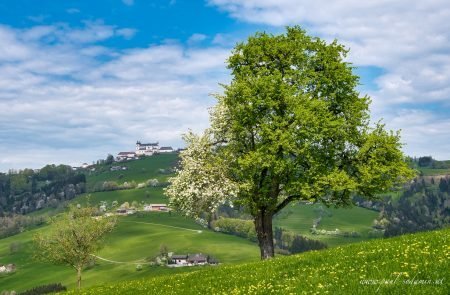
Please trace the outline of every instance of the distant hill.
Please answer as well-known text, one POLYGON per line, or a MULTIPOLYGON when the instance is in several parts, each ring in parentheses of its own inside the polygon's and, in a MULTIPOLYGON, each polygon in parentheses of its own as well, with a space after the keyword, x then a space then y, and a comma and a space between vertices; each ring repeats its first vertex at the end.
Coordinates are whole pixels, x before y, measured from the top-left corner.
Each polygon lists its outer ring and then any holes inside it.
MULTIPOLYGON (((204 252, 218 258, 220 262, 231 263, 257 260, 259 251, 256 244, 242 238, 203 229, 192 220, 176 214, 158 213, 143 214, 143 216, 123 217, 116 232, 108 236, 107 245, 100 255, 110 260, 127 263, 109 263, 102 261, 87 270, 83 276, 85 286, 121 280, 127 280, 190 271, 194 269, 183 269, 171 270, 164 268, 156 268, 144 267, 142 271, 136 271, 135 265, 127 262, 145 262, 145 258, 153 256, 157 253, 160 246, 164 244, 172 251, 204 252), (202 234, 195 235, 191 232, 182 228, 202 230, 202 234), (169 226, 181 227, 178 230, 169 226)), ((75 174, 84 173, 87 193, 62 200, 78 204, 86 203, 88 194, 90 204, 96 206, 106 204, 109 210, 115 211, 111 204, 136 203, 141 205, 145 203, 169 203, 163 191, 178 162, 178 153, 148 156, 137 160, 92 166, 75 174), (121 187, 131 184, 133 188, 92 192, 98 189, 103 189, 105 181, 121 187), (149 185, 155 178, 158 186, 149 185)), ((334 209, 317 204, 298 204, 286 207, 274 218, 274 227, 281 227, 286 230, 325 242, 331 247, 363 241, 372 238, 374 220, 379 216, 380 202, 360 202, 371 210, 359 207, 334 209), (311 228, 314 223, 326 234, 311 234, 311 228), (344 236, 348 232, 357 232, 357 236, 344 236), (338 228, 340 235, 335 234, 338 228)), ((31 237, 34 232, 51 230, 50 226, 43 226, 37 229, 32 226, 28 231, 0 240, 0 264, 15 263, 18 267, 16 273, 9 275, 0 275, 0 290, 13 290, 20 291, 43 284, 60 282, 71 288, 75 283, 75 277, 69 268, 33 262, 31 258, 32 248, 31 237)), ((445 189, 450 190, 450 184, 446 175, 440 176, 447 162, 434 161, 418 164, 418 160, 412 159, 411 165, 430 176, 419 177, 416 181, 395 192, 383 194, 382 198, 392 201, 390 205, 396 205, 398 200, 407 198, 412 205, 437 193, 444 200, 436 203, 447 206, 445 189), (404 195, 414 189, 414 198, 404 195)), ((42 217, 59 212, 64 208, 44 207, 25 216, 42 217)), ((322 261, 320 256, 315 256, 311 253, 300 257, 311 257, 300 262, 311 266, 315 260, 322 261)), ((415 212, 434 212, 427 203, 427 209, 417 207, 415 212)), ((378 245, 378 241, 359 246, 378 245)), ((430 215, 433 220, 446 214, 442 215, 430 215)), ((316 278, 311 281, 324 285, 316 278)), ((328 257, 339 254, 337 252, 323 252, 332 253, 328 257)), ((40 183, 51 186, 53 182, 40 183)), ((364 252, 361 247, 359 251, 354 253, 364 252)), ((297 274, 293 270, 287 273, 297 274)), ((448 231, 441 232, 448 236, 448 231)), ((404 247, 398 242, 397 247, 404 247)), ((290 265, 288 260, 281 260, 290 265)), ((402 242, 409 243, 409 239, 402 242)), ((347 256, 352 257, 349 251, 347 256)), ((409 208, 406 212, 412 212, 409 208)), ((55 169, 59 167, 49 167, 55 169)))
POLYGON ((137 160, 132 160, 121 162, 115 162, 109 165, 105 164, 91 166, 85 173, 87 182, 87 191, 93 191, 96 185, 99 186, 105 181, 113 181, 122 184, 126 182, 134 182, 138 183, 147 181, 149 179, 157 179, 163 182, 167 180, 169 174, 173 174, 173 169, 176 165, 178 161, 178 153, 166 153, 164 154, 156 154, 152 156, 144 157, 137 160), (120 169, 113 171, 114 167, 127 169, 125 170, 120 169))
POLYGON ((419 176, 431 176, 446 175, 450 175, 450 160, 445 160, 441 161, 433 159, 431 156, 424 156, 426 157, 412 158, 408 158, 411 167, 419 171, 419 176))

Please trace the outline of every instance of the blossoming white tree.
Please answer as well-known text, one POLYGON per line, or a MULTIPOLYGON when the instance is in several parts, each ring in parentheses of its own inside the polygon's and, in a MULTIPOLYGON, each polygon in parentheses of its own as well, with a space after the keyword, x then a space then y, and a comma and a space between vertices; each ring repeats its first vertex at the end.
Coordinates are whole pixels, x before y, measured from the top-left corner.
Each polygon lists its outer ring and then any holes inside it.
POLYGON ((317 38, 310 37, 298 27, 290 27, 282 36, 259 33, 249 38, 247 42, 237 45, 228 61, 228 66, 232 74, 232 82, 228 85, 223 85, 225 94, 216 96, 218 103, 210 112, 211 126, 201 136, 190 132, 184 137, 188 148, 181 153, 181 168, 166 191, 173 206, 192 216, 205 211, 214 211, 218 205, 228 202, 244 207, 253 217, 263 260, 274 256, 272 225, 272 217, 289 203, 298 200, 322 202, 328 205, 343 206, 351 204, 351 197, 354 192, 372 199, 377 193, 388 189, 412 176, 412 172, 403 160, 399 134, 385 131, 383 125, 378 124, 371 128, 369 124, 368 97, 360 97, 356 89, 358 77, 352 73, 352 67, 343 60, 348 51, 336 42, 328 44, 317 38))

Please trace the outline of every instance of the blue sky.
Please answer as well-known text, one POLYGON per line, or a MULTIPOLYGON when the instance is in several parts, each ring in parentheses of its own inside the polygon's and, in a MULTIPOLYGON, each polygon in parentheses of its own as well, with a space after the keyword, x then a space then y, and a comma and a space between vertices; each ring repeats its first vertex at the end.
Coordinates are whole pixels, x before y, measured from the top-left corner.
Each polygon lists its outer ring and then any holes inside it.
POLYGON ((106 157, 107 153, 132 150, 136 140, 158 141, 163 145, 182 146, 181 134, 189 129, 199 131, 208 126, 207 108, 215 103, 209 94, 221 91, 217 83, 225 83, 230 79, 224 63, 234 45, 256 31, 282 32, 285 25, 302 25, 309 33, 330 41, 336 38, 350 49, 348 60, 358 67, 356 71, 361 77, 360 91, 372 97, 372 116, 374 120, 383 119, 389 129, 401 129, 405 152, 411 156, 431 155, 439 159, 450 159, 450 24, 450 4, 445 1, 367 1, 363 3, 356 0, 325 1, 271 0, 219 0, 197 1, 167 0, 156 1, 138 0, 59 1, 55 0, 13 0, 0 2, 0 110, 0 171, 29 167, 38 168, 48 163, 77 165, 106 157))

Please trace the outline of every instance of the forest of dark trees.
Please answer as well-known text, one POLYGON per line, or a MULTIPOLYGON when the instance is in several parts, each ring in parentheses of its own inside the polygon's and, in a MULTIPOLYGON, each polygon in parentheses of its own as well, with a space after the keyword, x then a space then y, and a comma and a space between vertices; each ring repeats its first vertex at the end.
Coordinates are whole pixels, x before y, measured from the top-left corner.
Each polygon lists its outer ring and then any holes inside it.
POLYGON ((450 224, 450 179, 447 175, 446 177, 440 177, 436 179, 432 177, 427 179, 423 178, 417 178, 401 195, 397 200, 392 200, 385 205, 380 217, 380 225, 384 224, 386 237, 426 230, 430 230, 440 228, 450 224))
POLYGON ((48 165, 39 170, 26 169, 18 171, 10 171, 7 173, 0 173, 0 216, 11 214, 24 214, 46 207, 56 207, 59 202, 71 199, 85 191, 86 178, 84 174, 74 171, 70 166, 64 165, 48 165))

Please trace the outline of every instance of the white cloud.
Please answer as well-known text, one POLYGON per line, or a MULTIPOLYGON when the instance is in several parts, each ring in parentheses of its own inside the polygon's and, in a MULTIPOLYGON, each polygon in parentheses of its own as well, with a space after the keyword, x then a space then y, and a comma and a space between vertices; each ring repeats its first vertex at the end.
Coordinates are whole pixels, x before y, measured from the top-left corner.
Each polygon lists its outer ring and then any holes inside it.
POLYGON ((69 14, 76 14, 82 12, 78 9, 76 8, 70 8, 65 11, 69 14))
POLYGON ((23 30, 0 26, 0 42, 7 39, 9 48, 1 47, 4 59, 0 59, 0 109, 5 110, 0 117, 0 171, 12 168, 38 167, 47 163, 67 163, 77 165, 81 162, 95 160, 108 154, 132 149, 136 140, 159 140, 163 145, 182 146, 181 135, 190 128, 199 131, 208 125, 207 107, 212 105, 214 101, 208 94, 218 91, 218 82, 226 82, 228 76, 223 64, 230 50, 219 47, 200 49, 188 49, 179 44, 165 44, 120 51, 95 45, 95 41, 120 35, 120 28, 103 25, 87 23, 85 27, 75 29, 62 24, 51 26, 41 26, 23 30))
POLYGON ((136 34, 136 30, 135 29, 127 28, 122 28, 124 29, 119 29, 116 31, 117 35, 124 37, 126 39, 130 39, 136 34))
POLYGON ((134 0, 122 0, 122 2, 126 5, 130 6, 134 5, 134 0))
POLYGON ((37 23, 41 23, 50 16, 48 15, 44 15, 40 14, 42 15, 30 16, 28 16, 28 19, 32 21, 37 23))
POLYGON ((413 128, 407 120, 401 121, 394 119, 398 116, 405 116, 403 109, 418 111, 428 104, 441 105, 450 109, 450 21, 450 5, 447 0, 415 1, 400 0, 392 1, 385 0, 375 1, 344 0, 336 1, 319 0, 315 1, 281 0, 210 0, 209 4, 214 5, 227 12, 234 18, 251 23, 271 25, 278 29, 285 25, 301 25, 306 28, 310 34, 318 35, 327 40, 337 39, 351 49, 348 59, 357 66, 375 66, 383 69, 383 74, 375 82, 379 89, 370 93, 374 102, 372 107, 374 118, 384 117, 388 127, 403 129, 404 139, 409 145, 409 152, 417 154, 428 149, 427 154, 435 154, 445 158, 450 158, 450 154, 445 150, 450 144, 450 137, 441 136, 448 127, 447 118, 440 116, 434 112, 429 111, 426 124, 421 127, 417 125, 413 128), (439 131, 433 143, 430 147, 428 139, 422 138, 422 141, 413 140, 409 134, 413 131, 422 134, 423 128, 432 128, 439 131))
POLYGON ((188 40, 188 44, 192 44, 199 43, 207 39, 207 36, 203 34, 196 33, 192 35, 191 35, 188 40))
POLYGON ((448 139, 450 138, 450 118, 447 116, 443 116, 437 117, 436 114, 431 111, 415 109, 408 110, 404 109, 387 113, 388 117, 386 119, 389 123, 390 127, 397 129, 401 129, 402 140, 406 143, 404 149, 406 153, 412 156, 418 156, 431 155, 438 159, 450 159, 450 143, 448 139))

